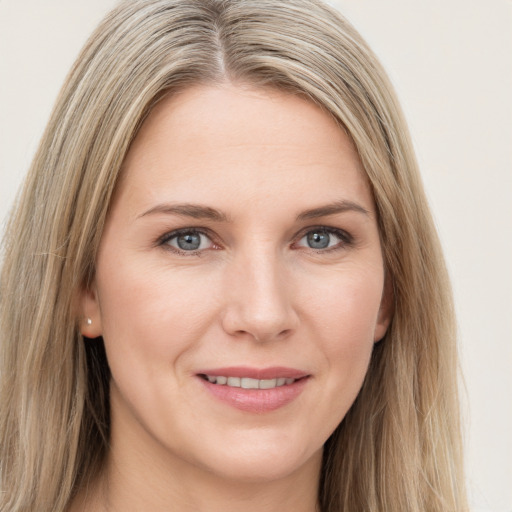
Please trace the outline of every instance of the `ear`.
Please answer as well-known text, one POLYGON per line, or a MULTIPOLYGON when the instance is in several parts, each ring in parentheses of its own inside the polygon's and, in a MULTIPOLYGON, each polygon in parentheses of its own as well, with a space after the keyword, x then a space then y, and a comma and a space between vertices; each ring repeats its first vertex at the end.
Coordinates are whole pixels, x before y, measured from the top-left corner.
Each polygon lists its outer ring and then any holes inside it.
POLYGON ((386 274, 383 291, 374 334, 374 342, 377 343, 384 337, 391 322, 394 311, 394 295, 392 281, 386 274))
POLYGON ((102 329, 101 314, 97 291, 94 281, 91 285, 86 288, 84 287, 80 292, 79 299, 80 331, 83 336, 87 338, 96 338, 102 335, 102 329))

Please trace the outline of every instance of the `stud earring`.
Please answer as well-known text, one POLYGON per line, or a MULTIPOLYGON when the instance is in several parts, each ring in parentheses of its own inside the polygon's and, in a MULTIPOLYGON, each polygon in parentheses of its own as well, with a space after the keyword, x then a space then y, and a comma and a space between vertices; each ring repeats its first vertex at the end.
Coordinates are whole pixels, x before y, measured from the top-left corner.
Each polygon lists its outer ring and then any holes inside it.
POLYGON ((86 319, 86 324, 88 325, 92 325, 92 320, 89 318, 86 319))

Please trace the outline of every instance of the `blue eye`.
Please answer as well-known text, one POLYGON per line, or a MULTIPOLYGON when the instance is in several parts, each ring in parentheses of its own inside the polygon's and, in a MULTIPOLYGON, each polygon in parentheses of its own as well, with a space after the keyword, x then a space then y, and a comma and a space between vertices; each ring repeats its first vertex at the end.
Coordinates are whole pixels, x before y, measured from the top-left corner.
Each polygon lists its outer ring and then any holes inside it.
POLYGON ((323 228, 319 228, 308 231, 299 241, 298 246, 306 247, 317 250, 335 248, 341 245, 345 245, 350 243, 349 237, 339 230, 323 228))
POLYGON ((190 252, 204 250, 212 247, 213 243, 207 235, 197 230, 180 230, 180 231, 171 233, 162 240, 162 243, 170 246, 181 251, 190 252))

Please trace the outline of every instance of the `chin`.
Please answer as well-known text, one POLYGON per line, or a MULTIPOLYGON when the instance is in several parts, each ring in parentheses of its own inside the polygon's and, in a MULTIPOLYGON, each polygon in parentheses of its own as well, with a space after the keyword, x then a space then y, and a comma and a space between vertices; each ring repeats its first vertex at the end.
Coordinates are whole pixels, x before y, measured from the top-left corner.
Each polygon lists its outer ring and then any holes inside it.
POLYGON ((274 481, 279 481, 303 471, 313 474, 318 474, 321 466, 323 447, 311 453, 300 452, 296 445, 286 448, 269 444, 263 446, 256 442, 254 445, 241 450, 220 456, 209 464, 210 470, 225 479, 250 484, 268 483, 274 481))

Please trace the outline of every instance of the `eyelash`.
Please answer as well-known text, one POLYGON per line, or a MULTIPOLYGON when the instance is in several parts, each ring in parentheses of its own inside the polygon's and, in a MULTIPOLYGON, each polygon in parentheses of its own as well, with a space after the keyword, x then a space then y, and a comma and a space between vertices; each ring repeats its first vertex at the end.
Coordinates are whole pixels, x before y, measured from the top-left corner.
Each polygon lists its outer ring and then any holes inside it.
MULTIPOLYGON (((299 242, 310 233, 325 233, 336 236, 341 241, 332 247, 317 249, 311 247, 307 248, 309 250, 319 254, 323 254, 348 248, 354 245, 354 237, 346 231, 336 228, 325 226, 311 226, 300 232, 300 233, 296 238, 299 242)), ((295 245, 298 242, 294 242, 295 245)))
POLYGON ((157 240, 157 245, 162 247, 167 250, 174 252, 181 255, 188 256, 200 256, 205 249, 202 249, 186 251, 170 245, 169 241, 182 235, 200 235, 205 236, 210 239, 214 246, 218 246, 215 242, 213 237, 209 230, 198 228, 184 228, 175 230, 165 234, 157 240))
MULTIPOLYGON (((348 248, 354 245, 354 237, 346 231, 336 228, 325 226, 310 226, 295 236, 295 241, 291 244, 294 246, 310 233, 324 233, 336 236, 340 241, 336 246, 317 249, 310 247, 303 247, 317 254, 323 254, 343 249, 348 248)), ((187 250, 182 250, 169 244, 170 241, 182 235, 198 235, 207 237, 213 245, 213 250, 221 247, 216 242, 210 231, 202 228, 182 228, 167 233, 160 237, 157 241, 156 245, 183 256, 199 256, 207 249, 187 250)))

